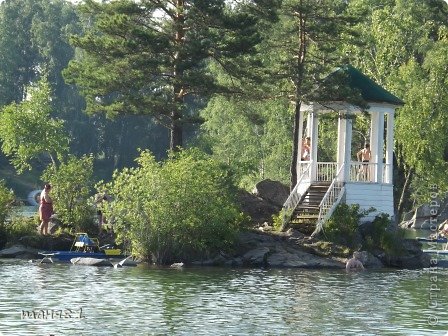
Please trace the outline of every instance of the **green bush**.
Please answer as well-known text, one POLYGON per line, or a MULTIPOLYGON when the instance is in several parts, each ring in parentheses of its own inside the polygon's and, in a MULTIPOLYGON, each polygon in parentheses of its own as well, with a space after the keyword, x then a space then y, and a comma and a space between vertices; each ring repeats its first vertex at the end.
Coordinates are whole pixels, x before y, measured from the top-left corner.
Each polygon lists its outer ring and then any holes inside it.
POLYGON ((89 195, 91 194, 93 183, 93 159, 90 155, 79 158, 70 155, 66 162, 61 163, 57 170, 53 165, 45 170, 42 177, 44 181, 49 181, 52 186, 51 195, 54 205, 54 209, 58 216, 58 219, 78 232, 85 232, 92 233, 97 232, 95 221, 94 210, 89 202, 89 195))
POLYGON ((403 250, 403 242, 404 234, 403 230, 396 228, 398 229, 393 230, 392 228, 391 221, 388 214, 383 213, 376 216, 372 223, 368 226, 368 230, 365 230, 364 235, 364 244, 363 248, 370 251, 378 250, 382 250, 391 255, 398 255, 402 254, 403 250))
POLYGON ((14 216, 8 224, 7 222, 5 226, 7 238, 8 241, 14 241, 12 242, 18 241, 21 237, 28 236, 34 236, 38 235, 36 218, 27 217, 19 216, 14 216))
POLYGON ((359 228, 360 220, 368 214, 372 210, 366 210, 360 211, 360 208, 358 204, 348 205, 344 203, 340 203, 336 208, 329 220, 324 224, 324 234, 329 240, 336 243, 345 245, 352 248, 356 248, 359 241, 357 238, 359 234, 359 228))
POLYGON ((7 240, 7 232, 6 225, 5 221, 10 213, 14 199, 15 198, 13 192, 6 187, 4 181, 0 179, 0 249, 6 244, 7 240))
POLYGON ((291 218, 292 212, 293 214, 293 209, 288 210, 284 209, 283 209, 277 214, 272 215, 273 222, 273 226, 276 231, 281 231, 283 228, 285 224, 285 218, 291 218))
POLYGON ((164 264, 176 261, 187 261, 197 258, 208 258, 212 252, 226 249, 233 244, 242 217, 234 201, 235 193, 232 176, 222 164, 196 149, 192 149, 173 154, 163 163, 156 162, 154 156, 148 152, 142 152, 138 160, 139 167, 116 172, 111 183, 101 186, 100 189, 108 191, 113 197, 112 201, 105 204, 105 216, 114 220, 114 229, 120 240, 130 240, 133 253, 160 264, 164 264))
POLYGON ((0 180, 0 223, 4 223, 10 212, 11 211, 14 200, 15 199, 13 191, 9 189, 5 186, 5 184, 4 180, 0 180))
POLYGON ((390 225, 389 215, 382 213, 384 214, 377 215, 373 221, 368 227, 368 230, 364 230, 364 237, 366 241, 365 247, 370 250, 381 247, 382 241, 387 229, 390 225))

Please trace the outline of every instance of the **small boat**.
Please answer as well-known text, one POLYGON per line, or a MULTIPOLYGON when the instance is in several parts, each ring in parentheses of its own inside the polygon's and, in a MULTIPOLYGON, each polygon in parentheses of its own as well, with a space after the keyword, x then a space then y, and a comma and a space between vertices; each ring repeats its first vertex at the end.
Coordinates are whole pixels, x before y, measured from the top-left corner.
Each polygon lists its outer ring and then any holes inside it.
POLYGON ((418 236, 417 241, 429 243, 447 243, 448 241, 448 239, 445 237, 432 238, 432 237, 427 238, 425 237, 419 237, 418 236))
POLYGON ((448 255, 448 250, 444 249, 439 249, 441 250, 435 249, 425 249, 424 248, 423 253, 434 255, 448 255))
POLYGON ((422 238, 417 238, 418 241, 425 243, 425 249, 422 249, 422 252, 430 256, 432 261, 431 262, 432 267, 436 267, 435 266, 443 268, 448 268, 448 239, 443 236, 434 236, 436 237, 422 238), (438 245, 443 244, 445 245, 438 245))
POLYGON ((45 256, 41 262, 52 262, 56 261, 65 262, 71 262, 71 259, 78 258, 90 258, 101 259, 118 258, 122 259, 126 257, 122 255, 121 250, 114 248, 110 245, 99 246, 98 239, 89 237, 86 233, 77 233, 76 235, 70 251, 49 251, 39 252, 39 254, 45 256))

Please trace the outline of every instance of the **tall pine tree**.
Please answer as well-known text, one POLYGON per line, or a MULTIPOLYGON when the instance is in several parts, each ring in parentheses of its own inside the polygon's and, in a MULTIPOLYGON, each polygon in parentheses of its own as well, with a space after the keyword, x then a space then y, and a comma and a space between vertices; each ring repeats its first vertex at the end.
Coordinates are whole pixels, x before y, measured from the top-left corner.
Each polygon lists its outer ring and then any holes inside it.
POLYGON ((140 1, 122 0, 99 4, 91 0, 87 0, 82 10, 91 25, 83 36, 77 36, 72 39, 73 45, 83 50, 78 58, 71 62, 65 73, 67 79, 80 87, 87 100, 87 113, 104 112, 112 116, 121 113, 150 115, 170 130, 170 148, 175 149, 183 145, 183 130, 185 125, 199 120, 196 116, 188 112, 186 104, 195 97, 206 97, 210 94, 218 92, 231 92, 232 88, 219 85, 213 75, 207 71, 207 65, 214 63, 232 76, 240 76, 247 68, 248 56, 256 51, 254 47, 260 40, 256 28, 256 16, 245 10, 246 6, 254 6, 253 2, 232 7, 223 0, 148 0, 140 1))
POLYGON ((297 166, 299 151, 298 145, 299 133, 299 125, 302 121, 300 115, 300 109, 302 102, 306 101, 307 97, 326 75, 344 62, 344 56, 340 52, 340 46, 343 40, 352 40, 356 34, 351 28, 356 19, 346 14, 347 2, 342 0, 283 0, 278 10, 279 21, 270 30, 266 31, 267 41, 263 49, 266 55, 265 59, 270 69, 269 79, 274 85, 270 87, 274 95, 281 95, 288 98, 294 107, 293 116, 294 127, 293 132, 293 146, 290 169, 291 175, 291 189, 295 186, 297 179, 297 166))

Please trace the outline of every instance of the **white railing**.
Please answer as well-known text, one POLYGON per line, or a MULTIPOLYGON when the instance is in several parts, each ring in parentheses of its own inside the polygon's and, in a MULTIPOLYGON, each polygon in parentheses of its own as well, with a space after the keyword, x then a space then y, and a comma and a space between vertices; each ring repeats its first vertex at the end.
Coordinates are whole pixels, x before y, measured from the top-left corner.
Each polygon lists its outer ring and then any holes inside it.
POLYGON ((382 164, 382 176, 381 181, 377 181, 376 172, 378 169, 379 164, 375 163, 365 162, 366 163, 358 162, 351 162, 350 168, 350 172, 349 181, 351 182, 374 183, 380 182, 386 184, 393 183, 389 178, 389 170, 393 168, 391 164, 382 164))
POLYGON ((319 206, 320 211, 318 220, 316 224, 316 228, 312 234, 312 237, 321 231, 324 223, 331 215, 339 202, 340 202, 345 191, 341 176, 342 176, 344 169, 344 165, 342 165, 334 178, 322 200, 319 206))
POLYGON ((300 202, 303 196, 310 186, 311 184, 309 177, 310 175, 311 163, 306 163, 307 165, 306 169, 302 170, 299 178, 294 188, 285 202, 283 206, 282 213, 283 214, 282 219, 282 231, 285 229, 287 224, 290 220, 295 209, 300 202))
POLYGON ((375 182, 375 172, 377 168, 377 164, 376 163, 372 163, 366 162, 365 163, 359 162, 352 162, 350 166, 350 176, 349 181, 352 182, 360 182, 371 183, 375 182))
POLYGON ((333 180, 333 179, 336 175, 337 167, 337 163, 335 162, 318 162, 317 165, 316 181, 321 182, 329 182, 333 180))
POLYGON ((298 163, 297 175, 298 177, 302 177, 301 180, 303 181, 307 181, 311 179, 311 162, 309 161, 302 161, 298 163))

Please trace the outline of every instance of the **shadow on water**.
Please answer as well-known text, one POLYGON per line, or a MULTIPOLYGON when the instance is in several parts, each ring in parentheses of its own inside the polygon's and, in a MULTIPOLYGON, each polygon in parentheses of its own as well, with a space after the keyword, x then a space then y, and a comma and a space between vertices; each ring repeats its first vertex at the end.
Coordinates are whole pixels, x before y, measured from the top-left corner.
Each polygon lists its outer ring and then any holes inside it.
POLYGON ((446 328, 448 301, 446 295, 448 288, 447 270, 438 270, 436 279, 432 279, 428 271, 382 270, 348 274, 340 270, 317 270, 197 268, 172 269, 168 268, 140 267, 115 269, 68 265, 37 265, 19 261, 0 260, 0 275, 2 286, 0 293, 0 331, 5 335, 131 335, 444 335, 446 328), (44 309, 50 310, 67 309, 78 310, 82 308, 82 318, 52 319, 21 319, 21 311, 44 309), (430 295, 437 293, 435 300, 438 306, 430 305, 430 295), (438 319, 438 325, 429 325, 430 317, 438 319))

